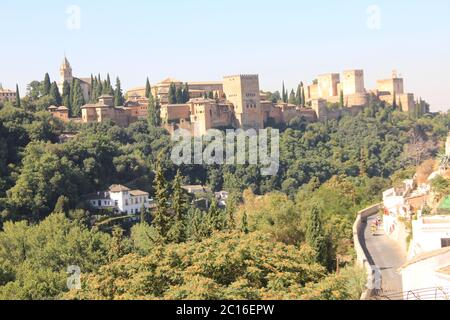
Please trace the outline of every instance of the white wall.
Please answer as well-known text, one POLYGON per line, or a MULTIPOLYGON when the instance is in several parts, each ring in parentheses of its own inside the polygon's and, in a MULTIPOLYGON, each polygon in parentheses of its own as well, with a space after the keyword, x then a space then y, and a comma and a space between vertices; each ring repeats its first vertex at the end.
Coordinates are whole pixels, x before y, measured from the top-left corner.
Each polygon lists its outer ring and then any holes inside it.
MULTIPOLYGON (((425 289, 429 289, 439 287, 450 289, 450 276, 446 276, 437 272, 438 270, 447 266, 450 264, 450 251, 448 252, 429 259, 418 262, 408 266, 402 270, 402 276, 404 292, 405 292, 404 299, 415 299, 414 295, 410 294, 407 298, 407 291, 417 291, 425 289)), ((431 290, 426 294, 432 294, 428 298, 432 300, 433 290, 431 290)))

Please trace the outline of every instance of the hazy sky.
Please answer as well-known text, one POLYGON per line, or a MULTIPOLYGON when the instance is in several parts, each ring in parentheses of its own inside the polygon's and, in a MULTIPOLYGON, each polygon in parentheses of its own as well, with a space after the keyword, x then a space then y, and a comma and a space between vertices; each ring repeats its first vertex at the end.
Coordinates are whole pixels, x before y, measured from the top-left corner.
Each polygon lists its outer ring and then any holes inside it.
POLYGON ((20 0, 0 0, 0 81, 4 87, 14 88, 16 81, 23 90, 30 81, 43 78, 44 72, 49 72, 52 80, 57 80, 59 67, 65 52, 72 65, 75 76, 86 77, 93 73, 120 75, 124 89, 144 85, 147 74, 153 84, 169 76, 184 81, 220 80, 224 74, 259 73, 261 89, 280 90, 282 80, 290 88, 302 81, 309 83, 319 74, 357 68, 365 69, 366 89, 375 88, 376 79, 389 78, 394 68, 404 77, 406 90, 424 98, 432 104, 433 111, 450 109, 450 0, 378 0, 317 0, 313 1, 287 0, 179 0, 162 1, 114 0, 29 1, 20 0), (66 13, 71 4, 80 7, 80 25, 78 30, 76 15, 66 13), (380 9, 380 19, 369 9, 373 5, 380 9))

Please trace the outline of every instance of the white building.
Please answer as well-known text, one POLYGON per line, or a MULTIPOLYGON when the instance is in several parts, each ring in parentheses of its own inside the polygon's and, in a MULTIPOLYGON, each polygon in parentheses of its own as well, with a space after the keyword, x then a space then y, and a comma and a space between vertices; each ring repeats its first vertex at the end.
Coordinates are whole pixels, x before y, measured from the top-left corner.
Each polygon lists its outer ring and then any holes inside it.
POLYGON ((400 268, 400 272, 402 277, 404 296, 404 300, 450 300, 450 247, 449 247, 422 254, 418 256, 400 268))
POLYGON ((153 200, 149 198, 149 193, 139 190, 131 190, 127 187, 122 185, 112 185, 107 192, 100 192, 94 195, 89 196, 88 202, 94 209, 110 209, 118 211, 118 212, 131 215, 140 213, 143 206, 147 209, 151 206, 153 200))
POLYGON ((450 216, 419 216, 417 220, 412 221, 412 232, 413 236, 409 256, 411 258, 424 253, 434 251, 443 248, 450 247, 450 216))

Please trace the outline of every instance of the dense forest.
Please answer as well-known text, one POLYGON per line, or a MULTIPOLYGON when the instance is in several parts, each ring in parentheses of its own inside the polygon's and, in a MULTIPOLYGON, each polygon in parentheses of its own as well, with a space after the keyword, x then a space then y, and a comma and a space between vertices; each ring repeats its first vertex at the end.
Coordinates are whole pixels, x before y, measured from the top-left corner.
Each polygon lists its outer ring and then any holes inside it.
POLYGON ((352 225, 358 210, 379 200, 382 190, 408 176, 413 168, 438 152, 450 125, 450 117, 445 114, 427 114, 419 119, 373 99, 360 115, 321 123, 308 123, 299 117, 280 130, 280 170, 277 176, 262 177, 258 166, 246 165, 215 166, 197 165, 176 167, 170 160, 171 140, 167 132, 155 126, 153 120, 137 122, 125 129, 108 122, 97 124, 63 124, 45 111, 23 107, 31 102, 0 105, 0 299, 358 299, 365 282, 364 272, 353 266, 352 225), (83 201, 84 195, 108 188, 112 184, 123 184, 150 192, 159 205, 156 211, 143 214, 139 222, 128 228, 117 225, 107 231, 90 224, 91 211, 83 201), (220 209, 214 200, 207 211, 192 207, 182 188, 182 184, 202 184, 210 186, 212 191, 227 190, 230 194, 226 209, 220 209), (68 291, 66 268, 71 265, 80 266, 83 289, 68 291), (65 142, 58 141, 63 131, 77 131, 75 138, 65 142))

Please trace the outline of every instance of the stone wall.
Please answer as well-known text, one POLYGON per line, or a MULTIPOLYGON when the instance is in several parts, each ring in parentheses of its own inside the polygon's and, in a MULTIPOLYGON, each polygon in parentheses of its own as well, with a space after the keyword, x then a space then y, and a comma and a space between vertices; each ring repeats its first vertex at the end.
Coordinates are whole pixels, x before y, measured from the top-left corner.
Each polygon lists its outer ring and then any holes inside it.
POLYGON ((361 296, 361 300, 368 300, 373 294, 373 290, 375 278, 373 276, 375 272, 372 267, 369 261, 366 248, 363 246, 364 232, 364 223, 367 222, 367 218, 374 215, 378 213, 382 205, 378 204, 367 208, 363 210, 358 213, 357 218, 353 226, 353 233, 354 247, 356 252, 357 258, 356 262, 358 266, 362 267, 366 270, 367 274, 367 280, 366 289, 361 296))

